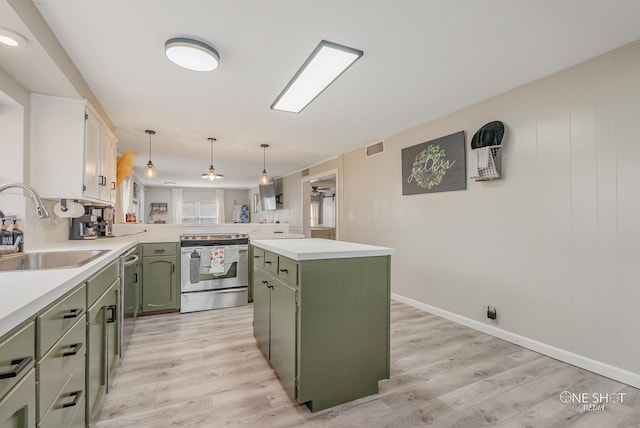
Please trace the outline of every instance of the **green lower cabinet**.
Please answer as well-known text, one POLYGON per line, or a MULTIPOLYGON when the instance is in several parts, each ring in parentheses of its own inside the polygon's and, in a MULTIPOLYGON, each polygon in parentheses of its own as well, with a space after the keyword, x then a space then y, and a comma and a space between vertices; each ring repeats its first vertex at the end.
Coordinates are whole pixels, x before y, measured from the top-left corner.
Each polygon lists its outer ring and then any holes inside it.
POLYGON ((0 428, 36 428, 36 391, 35 370, 31 369, 0 401, 0 428))
POLYGON ((300 403, 306 403, 313 412, 377 393, 379 381, 390 377, 390 256, 385 256, 297 261, 266 251, 264 257, 264 269, 254 262, 253 271, 254 321, 254 336, 259 347, 270 362, 288 393, 300 403))
POLYGON ((79 428, 85 426, 85 364, 79 364, 75 371, 66 384, 58 394, 55 399, 53 405, 44 418, 38 425, 39 428, 79 428))
POLYGON ((253 274, 254 304, 253 303, 254 317, 254 336, 259 347, 267 359, 270 358, 270 331, 271 299, 270 274, 262 269, 256 267, 253 274))
POLYGON ((292 397, 296 396, 295 386, 296 370, 296 338, 297 324, 296 320, 297 310, 297 290, 273 277, 271 283, 272 287, 271 296, 271 325, 270 358, 272 366, 278 374, 283 385, 287 391, 292 397))
POLYGON ((143 313, 159 311, 175 310, 179 308, 179 296, 178 277, 177 273, 178 269, 177 255, 165 255, 157 256, 143 257, 142 266, 142 278, 141 309, 143 313))
MULTIPOLYGON (((65 386, 73 376, 74 372, 77 376, 82 375, 82 383, 84 383, 84 377, 86 330, 85 316, 83 315, 63 337, 58 340, 51 348, 36 364, 38 379, 38 395, 37 399, 38 409, 38 417, 40 422, 45 419, 48 414, 55 411, 61 404, 72 400, 66 400, 64 395, 60 396, 65 392, 65 386)), ((79 391, 79 395, 83 395, 85 387, 81 384, 71 392, 79 391)), ((58 425, 65 428, 65 425, 58 425)))
POLYGON ((86 414, 87 424, 91 425, 100 409, 103 397, 109 388, 109 383, 114 373, 118 358, 118 336, 119 284, 117 279, 108 290, 88 309, 86 370, 86 414))

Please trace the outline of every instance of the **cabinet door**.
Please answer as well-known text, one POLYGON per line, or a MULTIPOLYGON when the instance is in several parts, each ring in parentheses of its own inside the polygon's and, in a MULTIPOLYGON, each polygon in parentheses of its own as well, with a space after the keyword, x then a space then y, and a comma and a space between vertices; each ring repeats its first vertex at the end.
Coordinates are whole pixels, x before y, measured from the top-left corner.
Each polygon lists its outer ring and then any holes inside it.
POLYGON ((12 428, 16 427, 25 428, 33 428, 36 426, 35 405, 36 399, 35 376, 35 370, 32 369, 0 402, 0 428, 12 428))
POLYGON ((296 398, 295 388, 296 366, 296 340, 297 296, 297 291, 293 288, 272 276, 271 281, 272 286, 271 303, 271 326, 270 359, 272 366, 279 376, 282 383, 292 397, 296 398))
POLYGON ((253 327, 254 335, 258 345, 265 357, 269 358, 270 326, 270 307, 271 303, 270 276, 268 272, 256 266, 254 269, 253 279, 254 313, 254 323, 253 327))
POLYGON ((97 118, 91 111, 87 110, 86 114, 85 129, 85 159, 84 182, 84 196, 89 198, 100 199, 101 180, 100 175, 101 135, 101 126, 97 118))
POLYGON ((119 356, 119 328, 120 318, 119 313, 120 309, 119 289, 117 286, 110 289, 108 298, 107 298, 105 327, 106 341, 106 351, 107 393, 110 389, 110 384, 113 377, 119 356))
POLYGON ((159 256, 157 257, 143 257, 142 292, 142 312, 148 312, 172 309, 177 309, 177 292, 178 294, 176 266, 177 256, 159 256))
POLYGON ((117 149, 116 142, 109 131, 103 128, 101 133, 100 154, 100 172, 99 179, 100 199, 107 202, 115 202, 115 187, 116 175, 117 149))
POLYGON ((86 368, 86 390, 87 422, 91 421, 99 409, 103 396, 107 389, 109 373, 115 366, 115 353, 117 353, 117 313, 118 283, 114 283, 88 310, 86 368), (108 322, 115 317, 116 321, 108 322))

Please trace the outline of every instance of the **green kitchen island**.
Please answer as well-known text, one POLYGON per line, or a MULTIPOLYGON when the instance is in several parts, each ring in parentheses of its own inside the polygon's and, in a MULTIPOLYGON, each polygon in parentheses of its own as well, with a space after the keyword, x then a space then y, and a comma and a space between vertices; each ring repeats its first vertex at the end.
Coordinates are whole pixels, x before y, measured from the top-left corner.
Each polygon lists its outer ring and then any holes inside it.
POLYGON ((260 240, 252 241, 253 251, 254 336, 260 349, 270 362, 288 393, 299 403, 306 403, 313 412, 321 410, 378 392, 378 381, 390 378, 390 258, 395 249, 333 240, 311 238, 307 239, 260 240))

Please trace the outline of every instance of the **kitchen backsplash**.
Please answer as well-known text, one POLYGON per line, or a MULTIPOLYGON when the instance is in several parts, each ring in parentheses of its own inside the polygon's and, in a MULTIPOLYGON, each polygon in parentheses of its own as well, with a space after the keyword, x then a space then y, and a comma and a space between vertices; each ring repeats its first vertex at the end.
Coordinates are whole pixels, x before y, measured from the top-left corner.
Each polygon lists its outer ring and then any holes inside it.
POLYGON ((62 242, 68 240, 69 232, 69 219, 62 219, 55 216, 53 207, 58 200, 43 200, 44 205, 49 212, 50 216, 44 219, 40 219, 36 216, 34 204, 32 199, 27 197, 26 200, 26 221, 23 221, 22 228, 25 235, 25 250, 29 251, 47 244, 62 242))

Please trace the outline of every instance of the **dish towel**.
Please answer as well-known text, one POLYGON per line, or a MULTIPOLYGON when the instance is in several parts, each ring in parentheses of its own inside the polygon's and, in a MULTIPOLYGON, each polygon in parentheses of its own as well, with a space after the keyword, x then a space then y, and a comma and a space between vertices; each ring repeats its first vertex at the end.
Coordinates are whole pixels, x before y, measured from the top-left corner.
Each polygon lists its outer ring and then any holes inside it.
POLYGON ((469 165, 468 169, 469 173, 469 178, 475 178, 481 176, 479 175, 478 160, 478 149, 472 149, 469 156, 469 165))
POLYGON ((196 284, 200 282, 200 277, 201 257, 200 253, 194 250, 190 256, 190 284, 196 284))
POLYGON ((469 178, 476 178, 476 181, 480 181, 478 179, 484 180, 499 179, 500 175, 495 165, 494 159, 494 155, 491 149, 499 146, 487 146, 471 150, 471 153, 469 157, 469 178))
POLYGON ((211 251, 209 273, 216 274, 221 274, 225 272, 225 251, 224 247, 214 247, 211 251))
POLYGON ((199 250, 198 250, 200 254, 200 274, 207 274, 209 271, 211 264, 211 249, 203 248, 199 250))

